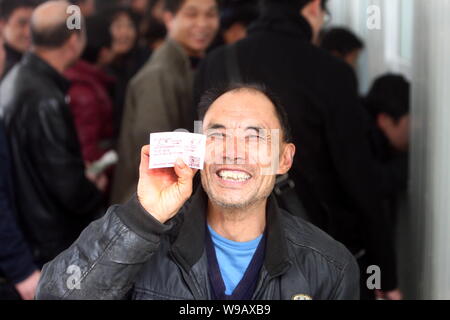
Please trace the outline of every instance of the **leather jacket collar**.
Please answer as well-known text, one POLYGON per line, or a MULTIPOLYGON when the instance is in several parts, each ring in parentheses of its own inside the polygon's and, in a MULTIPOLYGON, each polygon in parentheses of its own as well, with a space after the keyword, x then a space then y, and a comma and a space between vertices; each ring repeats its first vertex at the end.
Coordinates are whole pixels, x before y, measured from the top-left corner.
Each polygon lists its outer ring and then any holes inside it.
MULTIPOLYGON (((207 202, 207 196, 203 189, 199 187, 193 196, 191 202, 183 216, 184 220, 179 230, 178 236, 172 246, 172 253, 180 265, 184 268, 186 272, 189 272, 193 265, 202 257, 205 246, 205 230, 207 202)), ((289 267, 291 263, 289 259, 285 234, 278 217, 282 215, 274 197, 272 195, 268 200, 266 212, 267 222, 267 239, 264 265, 271 277, 275 277, 284 273, 289 267)))
POLYGON ((9 59, 16 61, 20 61, 23 55, 23 54, 15 49, 5 42, 4 45, 4 47, 7 57, 9 57, 9 59))
POLYGON ((70 87, 70 82, 51 66, 45 61, 35 54, 27 51, 23 59, 23 64, 35 70, 40 74, 50 79, 63 93, 63 94, 67 94, 70 87))

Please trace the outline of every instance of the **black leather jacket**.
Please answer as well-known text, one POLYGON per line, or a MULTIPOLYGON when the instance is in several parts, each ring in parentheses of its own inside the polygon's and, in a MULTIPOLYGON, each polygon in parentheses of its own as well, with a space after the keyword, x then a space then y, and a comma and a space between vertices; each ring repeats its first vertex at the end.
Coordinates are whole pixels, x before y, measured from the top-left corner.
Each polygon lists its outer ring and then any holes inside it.
MULTIPOLYGON (((103 218, 91 224, 71 247, 45 266, 37 291, 36 299, 122 299, 130 297, 134 299, 171 300, 178 299, 211 300, 211 289, 208 277, 208 264, 204 248, 206 223, 205 217, 207 197, 200 187, 176 216, 166 224, 161 224, 143 209, 135 197, 124 205, 111 207, 103 218)), ((254 300, 288 300, 303 295, 316 299, 359 299, 359 270, 354 258, 345 247, 312 225, 280 209, 272 196, 267 204, 267 238, 265 256, 253 297, 254 300)))
POLYGON ((85 177, 85 169, 80 150, 78 139, 70 112, 66 102, 66 93, 69 87, 68 81, 42 59, 31 53, 27 53, 19 64, 14 67, 0 85, 0 116, 4 124, 11 151, 19 223, 33 251, 34 257, 39 266, 49 261, 70 245, 90 222, 99 217, 102 203, 101 193, 85 177))

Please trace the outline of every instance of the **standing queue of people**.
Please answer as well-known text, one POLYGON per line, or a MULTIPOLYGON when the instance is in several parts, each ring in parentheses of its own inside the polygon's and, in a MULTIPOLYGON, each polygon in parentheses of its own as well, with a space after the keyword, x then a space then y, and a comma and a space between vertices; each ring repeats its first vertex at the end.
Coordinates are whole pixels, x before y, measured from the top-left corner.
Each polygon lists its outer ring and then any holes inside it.
MULTIPOLYGON (((55 263, 83 254, 70 247, 84 230, 92 230, 92 221, 103 221, 106 234, 115 234, 105 226, 114 222, 111 211, 104 217, 106 205, 124 204, 135 195, 142 181, 142 147, 149 143, 149 132, 165 132, 183 128, 192 131, 195 120, 209 119, 198 108, 207 97, 220 104, 221 97, 242 89, 256 92, 273 102, 280 120, 285 113, 286 125, 281 127, 293 137, 285 142, 296 146, 291 162, 282 173, 290 180, 289 187, 304 209, 309 221, 345 246, 353 258, 346 260, 355 276, 344 274, 349 283, 339 296, 317 291, 317 298, 356 298, 354 283, 360 281, 361 298, 402 299, 397 280, 394 244, 396 195, 406 188, 409 121, 409 82, 400 75, 385 75, 376 80, 367 97, 359 98, 355 71, 357 59, 364 47, 363 42, 346 29, 323 30, 329 0, 263 0, 261 6, 214 0, 140 0, 120 1, 82 0, 66 1, 0 0, 3 69, 0 90, 1 147, 0 220, 0 298, 33 299, 44 266, 39 292, 42 298, 62 297, 65 290, 49 292, 48 282, 57 281, 55 263), (382 272, 382 287, 376 291, 366 288, 366 268, 371 265, 378 265, 382 272), (81 29, 69 30, 66 25, 68 6, 79 5, 83 16, 81 29), (112 150, 119 156, 116 165, 96 170, 99 161, 112 150), (210 92, 227 87, 217 97, 210 92), (359 264, 359 273, 352 260, 359 264)), ((213 286, 215 294, 208 298, 223 299, 245 284, 254 289, 245 275, 259 256, 264 260, 264 249, 257 250, 260 242, 269 248, 273 238, 262 236, 252 250, 238 246, 231 253, 221 247, 229 238, 211 220, 211 245, 217 254, 219 274, 226 275, 224 288, 213 286), (251 252, 233 275, 227 273, 241 249, 251 252)), ((141 235, 139 220, 157 235, 162 234, 167 219, 159 219, 160 225, 137 216, 123 223, 141 235)), ((134 285, 138 270, 130 267, 124 286, 134 285)), ((87 233, 77 243, 86 250, 86 240, 103 241, 87 233)), ((227 103, 242 103, 256 98, 243 95, 227 103)), ((209 178, 202 173, 203 190, 212 198, 213 192, 204 184, 209 178)), ((106 298, 125 298, 125 289, 106 298)), ((100 297, 98 292, 88 291, 85 298, 100 297)), ((233 298, 249 298, 258 296, 247 293, 233 298)), ((133 298, 149 298, 135 290, 133 298)), ((313 229, 314 241, 324 242, 313 229)), ((158 260, 153 268, 169 263, 158 260)), ((327 265, 324 272, 336 277, 327 265)), ((328 240, 326 248, 335 248, 328 240)), ((313 265, 319 270, 325 265, 313 265)))

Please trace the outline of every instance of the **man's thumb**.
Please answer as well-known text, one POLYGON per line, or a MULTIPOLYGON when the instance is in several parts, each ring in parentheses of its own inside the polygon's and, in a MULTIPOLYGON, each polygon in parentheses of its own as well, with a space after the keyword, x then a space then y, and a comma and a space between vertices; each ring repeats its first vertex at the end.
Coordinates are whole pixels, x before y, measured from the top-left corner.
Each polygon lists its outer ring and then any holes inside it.
POLYGON ((179 183, 184 184, 192 182, 193 177, 195 172, 180 159, 177 159, 177 160, 174 167, 176 173, 179 179, 179 183))

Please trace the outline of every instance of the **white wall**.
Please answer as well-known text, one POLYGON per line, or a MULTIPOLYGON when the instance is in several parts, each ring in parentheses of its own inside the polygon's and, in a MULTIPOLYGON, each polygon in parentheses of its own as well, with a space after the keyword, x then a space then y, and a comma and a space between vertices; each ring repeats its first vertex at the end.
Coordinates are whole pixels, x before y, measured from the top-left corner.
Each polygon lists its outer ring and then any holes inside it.
POLYGON ((381 74, 388 72, 403 73, 407 78, 411 78, 411 65, 412 61, 411 56, 412 50, 411 46, 412 34, 412 19, 407 19, 412 16, 412 0, 329 0, 329 6, 332 17, 331 26, 344 26, 352 30, 365 41, 366 49, 361 58, 357 72, 359 77, 361 93, 366 93, 374 79, 381 74), (376 6, 380 8, 381 12, 381 29, 374 29, 370 30, 367 26, 367 20, 372 12, 368 12, 369 6, 376 6))
POLYGON ((421 250, 421 262, 417 273, 420 277, 418 281, 420 285, 418 296, 422 298, 437 299, 450 299, 450 107, 450 21, 449 17, 450 7, 450 0, 413 0, 416 10, 414 30, 413 111, 414 116, 412 156, 412 181, 411 186, 412 228, 411 240, 415 240, 415 246, 421 250))

